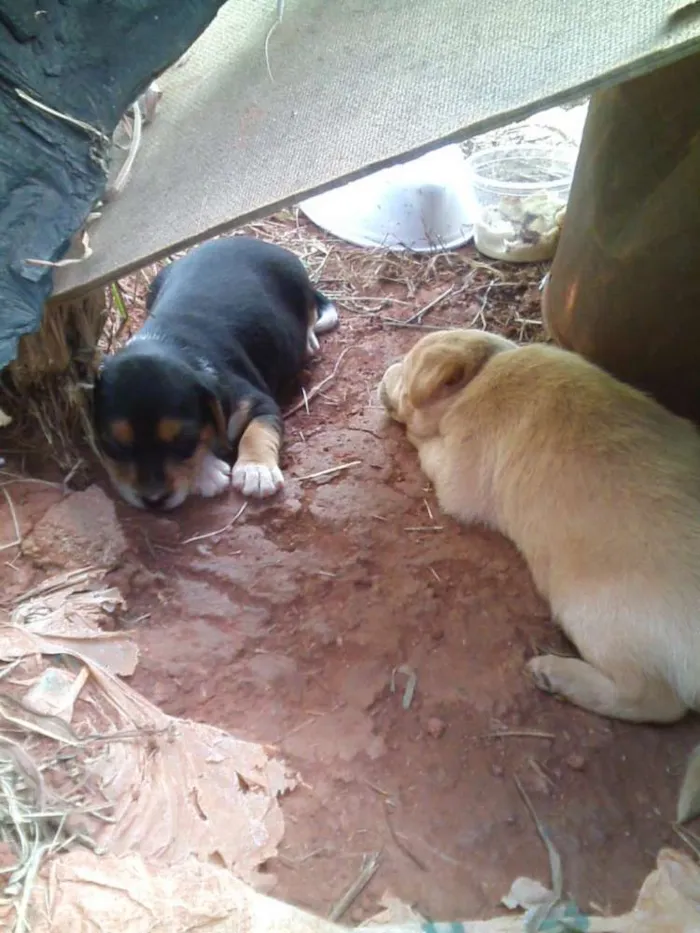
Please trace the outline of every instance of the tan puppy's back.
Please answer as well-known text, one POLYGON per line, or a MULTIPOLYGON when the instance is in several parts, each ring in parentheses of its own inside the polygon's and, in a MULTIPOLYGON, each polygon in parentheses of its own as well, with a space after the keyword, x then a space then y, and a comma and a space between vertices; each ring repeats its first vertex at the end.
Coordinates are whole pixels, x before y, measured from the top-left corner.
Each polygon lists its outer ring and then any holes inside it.
POLYGON ((527 560, 538 588, 550 603, 554 614, 588 663, 546 655, 529 663, 538 684, 600 714, 633 720, 672 721, 700 703, 700 436, 694 427, 572 353, 546 346, 518 347, 496 336, 472 331, 438 332, 420 340, 399 366, 390 367, 382 381, 382 397, 393 417, 404 423, 444 510, 462 521, 485 521, 511 538, 527 560))
POLYGON ((631 571, 659 570, 660 563, 674 573, 683 568, 700 588, 700 435, 692 424, 669 413, 653 401, 569 352, 536 345, 496 354, 457 396, 440 424, 446 452, 459 480, 461 448, 477 442, 497 495, 493 504, 495 521, 505 535, 523 537, 523 546, 537 544, 541 536, 538 529, 544 519, 548 525, 542 547, 575 558, 578 575, 585 575, 589 562, 598 582, 605 570, 596 557, 605 550, 609 576, 616 576, 623 567, 631 571), (578 541, 584 547, 571 550, 578 541))
MULTIPOLYGON (((673 722, 690 709, 700 710, 700 435, 694 425, 667 412, 660 405, 573 354, 548 346, 517 347, 501 338, 478 331, 438 332, 420 340, 402 362, 388 369, 382 381, 381 396, 391 416, 404 424, 444 511, 463 521, 485 521, 512 539, 527 561, 539 590, 549 601, 554 615, 580 652, 580 658, 543 655, 527 663, 537 685, 597 714, 630 721, 673 722)), ((700 811, 700 748, 687 771, 677 815, 683 820, 700 811)))
MULTIPOLYGON (((462 453, 473 444, 479 447, 481 490, 491 485, 488 505, 490 522, 515 542, 527 560, 536 583, 565 629, 590 661, 605 671, 633 657, 649 675, 667 678, 687 706, 699 708, 700 691, 700 435, 692 424, 672 415, 651 400, 570 353, 546 346, 532 346, 496 354, 456 397, 442 421, 447 486, 463 485, 462 453)), ((445 499, 453 499, 455 490, 448 489, 445 499)))

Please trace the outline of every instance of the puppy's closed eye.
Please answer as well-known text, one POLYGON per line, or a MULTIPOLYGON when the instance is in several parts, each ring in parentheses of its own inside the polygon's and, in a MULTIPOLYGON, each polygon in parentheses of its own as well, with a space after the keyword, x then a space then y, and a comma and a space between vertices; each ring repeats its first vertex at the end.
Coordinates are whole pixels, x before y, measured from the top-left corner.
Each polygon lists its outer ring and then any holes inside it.
POLYGON ((107 428, 107 437, 121 446, 128 447, 132 445, 134 440, 134 432, 131 423, 126 419, 118 419, 111 422, 107 428))
POLYGON ((185 426, 182 420, 173 418, 161 418, 156 427, 156 431, 157 439, 168 445, 181 435, 185 426))
POLYGON ((117 419, 107 424, 100 436, 100 444, 106 456, 116 461, 126 461, 131 459, 133 454, 133 446, 135 438, 133 427, 127 419, 117 419))
POLYGON ((200 445, 209 446, 213 432, 209 426, 202 428, 194 422, 178 421, 171 419, 161 419, 157 427, 156 433, 165 450, 166 456, 176 460, 185 460, 194 456, 200 445))

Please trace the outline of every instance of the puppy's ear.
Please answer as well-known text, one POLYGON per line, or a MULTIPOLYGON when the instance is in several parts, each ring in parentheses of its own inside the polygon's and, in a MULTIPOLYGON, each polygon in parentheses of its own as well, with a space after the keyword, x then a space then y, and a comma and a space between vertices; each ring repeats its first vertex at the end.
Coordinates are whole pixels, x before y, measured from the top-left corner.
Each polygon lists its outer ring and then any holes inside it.
POLYGON ((206 374, 198 373, 200 392, 204 422, 213 426, 216 432, 217 438, 224 449, 228 449, 230 445, 227 432, 226 416, 217 389, 215 381, 206 374))
POLYGON ((230 445, 228 437, 226 419, 221 402, 213 393, 208 400, 208 405, 214 427, 216 431, 218 440, 225 449, 228 449, 230 445))
POLYGON ((492 356, 506 349, 510 349, 515 346, 502 338, 494 338, 490 335, 455 331, 446 338, 431 342, 427 341, 422 348, 416 346, 417 354, 407 387, 407 392, 410 403, 417 408, 445 399, 462 389, 477 375, 492 356))
POLYGON ((466 383, 465 361, 460 354, 446 347, 434 347, 425 351, 413 373, 407 389, 408 399, 413 407, 418 408, 447 397, 466 383))

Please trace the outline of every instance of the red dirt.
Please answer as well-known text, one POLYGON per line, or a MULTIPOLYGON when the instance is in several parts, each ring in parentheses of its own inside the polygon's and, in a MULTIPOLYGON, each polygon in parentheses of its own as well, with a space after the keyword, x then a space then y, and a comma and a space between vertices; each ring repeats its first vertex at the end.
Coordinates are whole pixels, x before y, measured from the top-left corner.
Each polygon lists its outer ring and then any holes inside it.
MULTIPOLYGON (((400 428, 386 424, 373 392, 385 366, 414 342, 419 332, 388 326, 377 318, 341 310, 341 329, 322 340, 322 359, 313 370, 312 385, 329 373, 343 348, 351 347, 334 381, 304 410, 290 417, 284 458, 287 486, 279 500, 249 507, 228 531, 195 543, 186 540, 230 523, 241 503, 234 494, 216 501, 193 500, 167 518, 141 514, 120 503, 116 509, 132 553, 127 565, 113 575, 130 604, 124 625, 133 628, 143 654, 132 685, 170 714, 208 721, 245 738, 273 745, 297 768, 303 783, 282 801, 287 830, 279 857, 270 864, 274 895, 325 914, 356 877, 364 854, 383 850, 378 872, 347 915, 353 923, 371 915, 386 888, 434 919, 488 917, 518 874, 549 881, 547 856, 513 781, 518 774, 563 858, 565 885, 583 907, 628 908, 662 844, 679 844, 671 828, 680 771, 698 733, 695 720, 668 729, 610 723, 540 694, 523 674, 524 661, 540 647, 563 644, 518 555, 504 539, 478 528, 466 529, 442 516, 400 428), (404 665, 416 673, 416 690, 408 710, 401 706, 407 675, 391 672, 404 665), (335 475, 302 481, 299 477, 352 461, 361 462, 335 475)), ((59 494, 42 486, 14 486, 12 495, 25 533, 59 494)), ((28 584, 32 576, 22 559, 0 569, 5 601, 28 584)), ((517 301, 536 310, 539 270, 529 271, 517 301)), ((426 320, 467 320, 465 305, 452 307, 450 318, 432 311, 426 320)), ((414 311, 444 286, 417 293, 414 311)), ((470 295, 478 307, 484 290, 470 295)))

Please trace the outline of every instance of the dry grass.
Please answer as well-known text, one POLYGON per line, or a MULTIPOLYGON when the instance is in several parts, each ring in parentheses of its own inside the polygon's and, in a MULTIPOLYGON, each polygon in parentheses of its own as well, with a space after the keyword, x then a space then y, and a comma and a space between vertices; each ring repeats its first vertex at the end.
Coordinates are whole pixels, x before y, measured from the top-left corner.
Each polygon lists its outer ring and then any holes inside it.
POLYGON ((41 328, 37 333, 23 337, 20 342, 18 357, 8 368, 3 380, 0 405, 12 417, 12 424, 4 429, 3 440, 7 446, 26 453, 40 453, 43 458, 48 458, 64 473, 77 477, 82 459, 80 451, 86 437, 91 440, 88 398, 83 385, 90 381, 95 367, 97 344, 105 323, 107 308, 103 289, 98 289, 78 300, 48 303, 41 328))
POLYGON ((15 933, 23 933, 28 929, 27 914, 32 887, 40 867, 48 856, 70 846, 76 841, 89 842, 69 828, 69 817, 76 812, 81 812, 82 798, 76 795, 76 800, 50 800, 42 773, 54 763, 48 759, 37 764, 25 746, 7 736, 0 736, 0 841, 9 846, 16 855, 16 862, 0 871, 0 897, 11 899, 15 907, 15 933))
MULTIPOLYGON (((0 881, 0 905, 13 905, 13 933, 30 931, 28 908, 37 873, 52 855, 77 845, 97 849, 89 831, 90 821, 112 822, 112 806, 98 789, 90 773, 99 752, 95 743, 131 736, 126 732, 92 733, 80 737, 74 730, 74 722, 36 709, 27 700, 27 688, 43 682, 53 684, 45 691, 55 697, 55 681, 47 675, 48 667, 30 653, 0 666, 0 881)), ((98 568, 88 567, 45 580, 0 611, 0 621, 12 642, 11 631, 49 617, 62 622, 75 616, 111 613, 121 597, 113 588, 92 586, 104 576, 98 568), (43 599, 65 594, 52 605, 43 599)), ((90 675, 83 665, 72 680, 70 690, 74 699, 80 694, 90 675)), ((95 704, 89 699, 90 716, 80 719, 81 727, 92 726, 95 704)), ((70 664, 61 668, 72 673, 76 670, 70 664)))
MULTIPOLYGON (((547 264, 519 265, 485 261, 472 246, 449 252, 430 255, 356 248, 320 231, 297 210, 285 210, 236 231, 268 240, 289 249, 303 261, 312 279, 343 312, 391 327, 421 330, 471 326, 495 331, 520 342, 544 340, 539 308, 539 284, 547 269, 547 264)), ((145 300, 148 286, 165 262, 159 262, 123 279, 108 293, 107 327, 102 342, 105 350, 115 349, 138 330, 145 317, 145 300)))

